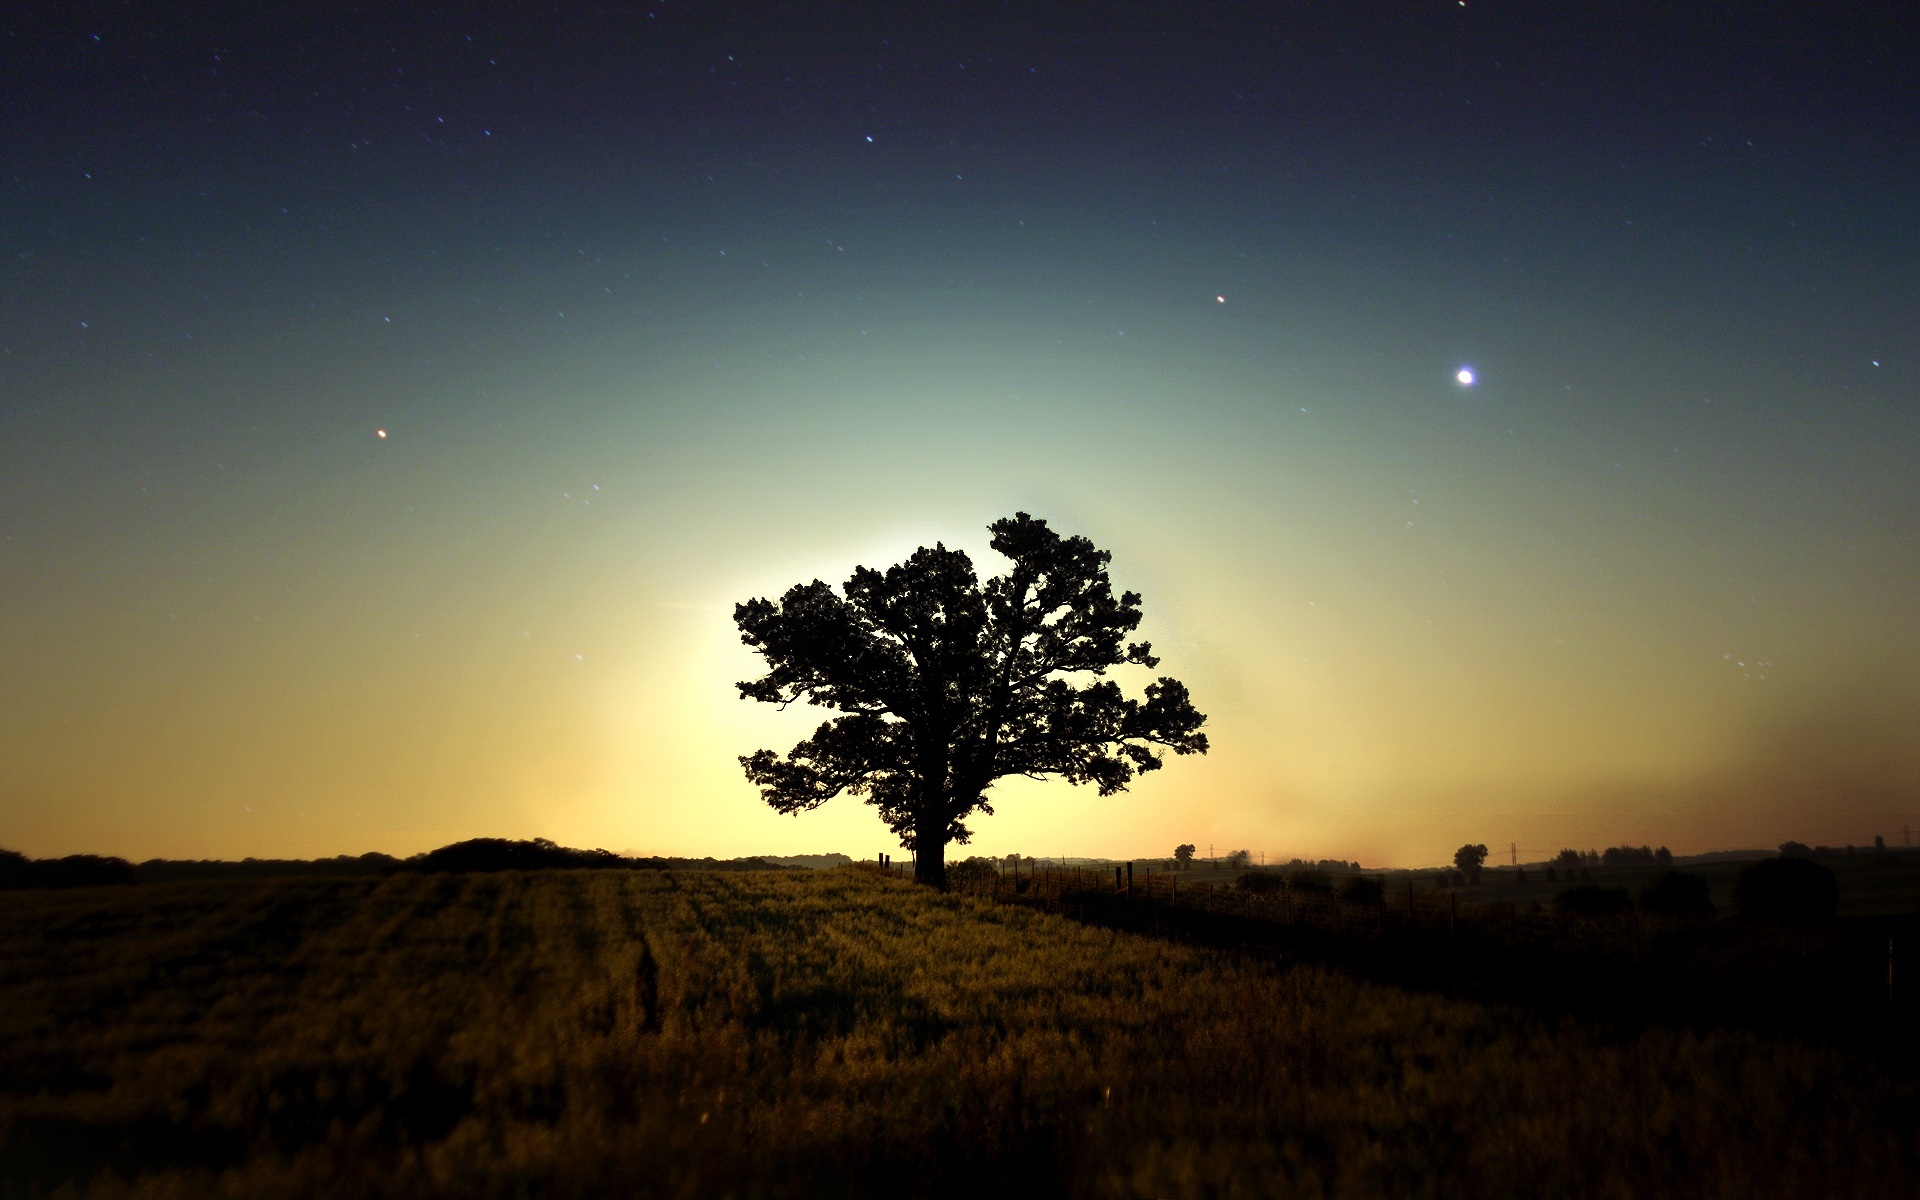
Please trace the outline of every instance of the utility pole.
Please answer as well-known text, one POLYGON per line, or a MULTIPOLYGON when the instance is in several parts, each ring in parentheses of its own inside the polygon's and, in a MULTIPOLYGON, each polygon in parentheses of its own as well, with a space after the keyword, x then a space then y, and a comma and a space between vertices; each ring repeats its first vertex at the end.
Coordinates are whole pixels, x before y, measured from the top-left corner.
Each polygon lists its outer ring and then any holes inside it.
POLYGON ((1510 842, 1510 865, 1517 868, 1517 843, 1510 842))

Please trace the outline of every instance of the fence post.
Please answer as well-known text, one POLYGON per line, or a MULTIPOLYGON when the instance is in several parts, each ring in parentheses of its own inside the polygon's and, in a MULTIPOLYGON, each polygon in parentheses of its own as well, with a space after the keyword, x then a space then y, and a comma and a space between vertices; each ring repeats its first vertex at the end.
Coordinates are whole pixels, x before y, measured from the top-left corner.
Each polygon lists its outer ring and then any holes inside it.
POLYGON ((1122 890, 1122 870, 1120 866, 1116 865, 1114 869, 1114 874, 1115 878, 1114 887, 1115 892, 1118 893, 1122 890))
POLYGON ((1457 892, 1449 891, 1449 941, 1453 940, 1455 931, 1455 924, 1457 916, 1457 892))
POLYGON ((1126 865, 1126 890, 1130 896, 1133 889, 1133 864, 1130 860, 1126 865))

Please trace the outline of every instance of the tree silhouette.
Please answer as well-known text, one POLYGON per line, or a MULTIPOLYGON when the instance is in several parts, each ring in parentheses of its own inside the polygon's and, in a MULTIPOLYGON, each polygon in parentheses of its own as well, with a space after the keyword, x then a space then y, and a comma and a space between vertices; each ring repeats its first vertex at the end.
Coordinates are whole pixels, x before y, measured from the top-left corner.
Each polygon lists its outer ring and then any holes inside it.
POLYGON ((1465 877, 1470 884, 1478 885, 1483 866, 1488 854, 1488 847, 1483 844, 1467 844, 1458 849, 1452 857, 1456 867, 1465 877))
POLYGON ((1165 676, 1146 687, 1144 701, 1129 700, 1113 680, 1071 681, 1119 665, 1158 666, 1148 644, 1124 642, 1141 620, 1138 594, 1113 595, 1106 570, 1110 556, 1083 537, 1061 537, 1040 520, 1021 512, 990 525, 992 548, 1012 561, 1009 573, 981 583, 967 554, 937 544, 884 571, 856 567, 840 595, 820 580, 790 588, 778 603, 758 598, 735 606, 743 641, 766 660, 766 676, 738 684, 742 697, 785 706, 799 700, 842 712, 782 757, 766 749, 739 760, 770 806, 787 814, 809 810, 844 792, 865 796, 915 856, 916 881, 944 888, 946 844, 969 841, 968 816, 993 811, 985 796, 995 779, 1013 775, 1095 784, 1102 796, 1124 790, 1135 775, 1161 767, 1164 749, 1181 755, 1206 752, 1207 740, 1184 684, 1165 676))
POLYGON ((1175 857, 1180 869, 1187 869, 1191 867, 1196 850, 1196 845, 1188 843, 1179 845, 1175 849, 1175 857))

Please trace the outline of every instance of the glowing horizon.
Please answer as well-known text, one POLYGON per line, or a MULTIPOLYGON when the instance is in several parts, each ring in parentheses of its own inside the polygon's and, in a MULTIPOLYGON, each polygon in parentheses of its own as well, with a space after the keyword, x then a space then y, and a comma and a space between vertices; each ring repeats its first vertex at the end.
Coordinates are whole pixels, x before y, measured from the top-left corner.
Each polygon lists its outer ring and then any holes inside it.
POLYGON ((248 94, 142 107, 139 72, 198 43, 111 34, 9 119, 16 249, 0 296, 0 847, 147 858, 412 853, 472 835, 695 856, 892 850, 883 827, 857 799, 788 819, 761 806, 735 758, 788 746, 826 713, 773 713, 734 694, 755 669, 729 620, 733 603, 946 542, 996 574, 986 523, 1024 509, 1111 552, 1114 586, 1139 591, 1162 670, 1188 683, 1214 746, 1107 800, 1060 783, 1003 785, 967 853, 1163 857, 1179 842, 1390 866, 1443 862, 1462 841, 1544 858, 1563 846, 1666 845, 1678 853, 1803 841, 1866 844, 1920 822, 1919 375, 1904 167, 1848 88, 1787 116, 1733 62, 1688 59, 1698 90, 1626 110, 1651 34, 1614 59, 1476 10, 1393 35, 1355 28, 1190 31, 1134 56, 1084 54, 1079 29, 1026 31, 1033 55, 960 51, 943 67, 889 42, 839 56, 792 29, 737 30, 715 15, 667 14, 649 30, 587 17, 554 65, 503 75, 513 28, 444 50, 340 52, 405 109, 339 107, 265 71, 248 94), (1570 81, 1559 108, 1483 62, 1516 40, 1570 81), (1410 83, 1385 99, 1331 51, 1365 35, 1410 83), (1744 115, 1743 136, 1672 149, 1711 95, 1744 115), (798 60, 835 83, 801 103, 798 60), (1133 96, 1120 120, 1092 97, 1133 96), (1477 98, 1450 117, 1431 96, 1477 98))

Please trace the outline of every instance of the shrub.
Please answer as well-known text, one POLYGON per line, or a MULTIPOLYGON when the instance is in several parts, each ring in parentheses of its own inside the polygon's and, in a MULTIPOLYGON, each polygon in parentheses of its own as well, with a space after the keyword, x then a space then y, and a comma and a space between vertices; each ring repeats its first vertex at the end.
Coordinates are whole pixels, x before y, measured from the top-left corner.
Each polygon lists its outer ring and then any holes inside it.
POLYGON ((1560 914, 1592 919, 1616 915, 1632 910, 1632 899, 1626 888, 1583 885, 1567 889, 1555 896, 1555 908, 1560 914))
POLYGON ((1288 875, 1286 881, 1289 890, 1300 894, 1325 896, 1333 894, 1333 887, 1331 880, 1325 873, 1314 870, 1299 870, 1288 875))
POLYGON ((1270 893, 1282 890, 1286 882, 1282 874, 1276 871, 1255 870, 1245 872, 1236 879, 1236 886, 1243 890, 1256 893, 1270 893))
POLYGON ((601 868, 625 867, 629 864, 619 856, 604 850, 577 850, 559 846, 547 839, 517 840, 494 838, 478 838, 447 845, 426 853, 411 857, 399 865, 402 870, 425 872, 490 872, 506 870, 601 868))
POLYGON ((1371 876, 1357 875, 1349 878, 1341 885, 1338 893, 1341 899, 1352 903, 1366 905, 1380 905, 1384 899, 1384 885, 1380 879, 1371 876))
POLYGON ((1818 923, 1831 919, 1837 906, 1838 895, 1837 882, 1832 870, 1808 858, 1786 856, 1751 864, 1740 872, 1735 888, 1735 903, 1741 917, 1748 920, 1781 923, 1818 923))
POLYGON ((948 887, 955 889, 970 889, 976 887, 991 887, 999 873, 996 863, 991 859, 976 856, 947 866, 948 887))
POLYGON ((1642 886, 1639 895, 1639 905, 1645 911, 1661 916, 1681 918, 1710 918, 1716 913, 1710 897, 1710 887, 1706 877, 1697 874, 1669 870, 1655 877, 1642 886))

